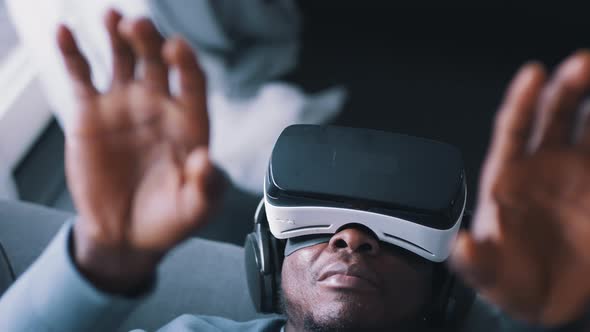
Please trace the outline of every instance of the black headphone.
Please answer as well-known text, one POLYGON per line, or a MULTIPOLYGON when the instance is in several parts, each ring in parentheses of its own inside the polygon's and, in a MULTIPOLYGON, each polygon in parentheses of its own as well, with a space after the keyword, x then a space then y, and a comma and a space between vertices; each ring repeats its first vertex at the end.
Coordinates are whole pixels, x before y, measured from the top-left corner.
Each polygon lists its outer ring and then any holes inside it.
MULTIPOLYGON (((280 293, 282 264, 284 257, 285 240, 280 240, 274 237, 270 231, 264 207, 264 203, 262 200, 257 207, 254 219, 254 231, 247 235, 245 242, 245 266, 250 296, 257 312, 266 313, 281 313, 280 293)), ((450 273, 443 263, 436 266, 434 293, 427 315, 428 325, 435 327, 457 328, 463 323, 475 299, 475 292, 470 288, 464 285, 461 280, 450 273)), ((466 213, 461 227, 466 227, 469 223, 471 215, 466 213)))
POLYGON ((261 201, 256 210, 254 218, 254 231, 247 235, 245 242, 245 261, 247 280, 250 296, 257 312, 266 313, 280 313, 280 284, 282 265, 284 256, 281 248, 284 250, 285 241, 278 240, 271 234, 264 207, 264 202, 261 201))

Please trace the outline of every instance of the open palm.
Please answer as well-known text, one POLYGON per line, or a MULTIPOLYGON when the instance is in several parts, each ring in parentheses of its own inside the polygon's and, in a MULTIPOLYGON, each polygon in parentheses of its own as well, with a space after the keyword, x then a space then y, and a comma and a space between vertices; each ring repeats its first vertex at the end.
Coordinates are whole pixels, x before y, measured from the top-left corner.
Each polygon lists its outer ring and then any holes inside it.
POLYGON ((77 256, 83 261, 98 251, 104 256, 105 251, 134 262, 144 253, 153 254, 154 261, 202 225, 217 198, 215 191, 221 178, 209 161, 207 152, 209 129, 206 106, 204 77, 189 46, 180 39, 163 40, 149 20, 123 21, 118 13, 110 12, 105 20, 113 47, 113 82, 108 92, 100 93, 93 87, 89 66, 77 47, 70 31, 64 27, 59 28, 58 40, 77 98, 79 111, 75 120, 66 130, 66 160, 68 183, 81 219, 75 226, 77 256), (178 95, 172 95, 169 90, 168 78, 169 68, 179 71, 180 91, 178 95))
POLYGON ((453 262, 458 271, 487 298, 515 317, 547 325, 555 325, 571 321, 582 314, 590 300, 590 151, 590 130, 585 114, 579 112, 583 99, 590 90, 590 52, 580 52, 562 64, 553 78, 546 84, 544 70, 539 64, 529 64, 523 68, 510 88, 497 119, 493 140, 482 178, 478 205, 471 232, 460 235, 453 262))

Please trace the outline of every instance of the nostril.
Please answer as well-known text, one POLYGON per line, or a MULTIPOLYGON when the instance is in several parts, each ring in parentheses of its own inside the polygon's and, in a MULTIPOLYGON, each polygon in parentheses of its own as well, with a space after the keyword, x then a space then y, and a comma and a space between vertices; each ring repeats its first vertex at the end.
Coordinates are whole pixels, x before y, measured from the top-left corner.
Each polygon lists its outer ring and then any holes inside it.
POLYGON ((345 248, 347 247, 347 243, 342 239, 337 239, 339 240, 336 240, 334 244, 336 248, 345 248))

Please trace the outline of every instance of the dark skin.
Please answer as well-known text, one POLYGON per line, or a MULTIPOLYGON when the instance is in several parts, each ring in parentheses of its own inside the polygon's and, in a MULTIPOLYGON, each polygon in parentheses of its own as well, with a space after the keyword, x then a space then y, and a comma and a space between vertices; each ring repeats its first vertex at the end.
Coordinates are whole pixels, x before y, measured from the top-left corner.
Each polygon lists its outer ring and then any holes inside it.
POLYGON ((288 318, 287 331, 303 331, 311 325, 334 328, 352 327, 402 331, 411 331, 415 324, 421 322, 415 318, 424 311, 426 302, 431 293, 433 265, 415 255, 379 242, 370 232, 356 228, 347 228, 335 234, 328 242, 300 249, 285 258, 282 273, 282 282, 288 318))
POLYGON ((550 80, 541 64, 532 63, 523 67, 510 87, 497 117, 492 142, 484 168, 472 232, 460 234, 451 263, 462 277, 490 301, 499 306, 514 317, 547 326, 562 324, 575 319, 588 309, 590 298, 590 218, 590 154, 590 125, 582 103, 590 91, 590 51, 579 51, 562 63, 550 80))
POLYGON ((205 83, 203 74, 189 46, 180 38, 163 39, 149 20, 123 21, 118 13, 110 11, 105 18, 105 24, 110 36, 114 59, 113 80, 110 91, 100 94, 91 83, 89 66, 81 55, 69 30, 62 26, 58 33, 58 42, 73 83, 73 88, 78 100, 79 116, 66 130, 66 165, 68 184, 80 216, 74 228, 74 252, 81 271, 99 287, 112 292, 125 292, 146 280, 166 253, 204 224, 219 199, 219 187, 223 187, 223 178, 208 159, 209 128, 205 97, 205 83), (168 69, 177 69, 180 77, 180 93, 172 96, 168 87, 168 69), (142 68, 138 77, 134 76, 135 66, 142 68))
MULTIPOLYGON (((223 179, 208 157, 209 130, 204 76, 190 47, 180 38, 163 39, 148 20, 123 20, 117 12, 107 13, 105 24, 111 38, 114 63, 112 88, 103 94, 93 87, 89 68, 69 29, 60 27, 58 41, 78 102, 79 114, 66 129, 66 162, 68 183, 80 217, 74 227, 73 257, 80 271, 97 287, 107 292, 129 294, 146 283, 167 253, 205 224, 211 211, 219 201, 223 179), (171 68, 179 71, 180 91, 176 96, 169 92, 167 74, 171 68)), ((485 165, 472 230, 460 234, 450 265, 486 298, 512 316, 547 326, 564 323, 578 318, 590 302, 590 179, 590 130, 585 113, 576 113, 590 89, 590 52, 580 51, 568 58, 549 80, 541 64, 526 64, 516 76, 498 113, 491 145, 485 165)), ((359 325, 378 322, 384 326, 396 325, 406 317, 417 314, 428 291, 428 273, 380 246, 371 246, 377 253, 353 249, 355 241, 304 248, 285 260, 283 285, 287 299, 318 321, 331 322, 337 319, 359 325), (322 268, 337 261, 361 274, 367 279, 376 278, 380 294, 370 290, 367 281, 337 277, 318 283, 322 268), (379 279, 383 275, 392 276, 391 280, 379 279), (404 306, 397 305, 402 298, 404 306)), ((303 316, 293 313, 288 322, 289 330, 299 330, 305 326, 303 316)), ((335 234, 333 240, 351 232, 335 234)))

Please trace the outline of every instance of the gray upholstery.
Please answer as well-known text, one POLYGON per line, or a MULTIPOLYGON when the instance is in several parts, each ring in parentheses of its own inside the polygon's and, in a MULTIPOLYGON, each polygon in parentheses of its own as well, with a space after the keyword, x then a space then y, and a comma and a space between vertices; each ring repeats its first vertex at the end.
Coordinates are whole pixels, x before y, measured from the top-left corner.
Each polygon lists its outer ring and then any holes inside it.
POLYGON ((71 215, 66 213, 61 212, 26 203, 0 201, 0 243, 4 248, 16 275, 22 274, 27 267, 37 258, 59 229, 60 227, 71 215))
MULTIPOLYGON (((243 249, 233 245, 195 238, 186 242, 172 252, 160 267, 158 285, 154 294, 145 300, 123 325, 122 330, 141 328, 152 330, 163 325, 183 313, 190 313, 222 316, 241 321, 257 317, 248 295, 243 263, 243 249)), ((16 276, 20 275, 39 255, 64 222, 73 216, 65 213, 25 203, 0 201, 0 244, 4 246, 8 258, 14 269, 16 276)), ((2 273, 8 271, 0 265, 0 283, 2 273)))
POLYGON ((14 273, 7 256, 5 250, 0 243, 0 296, 5 292, 14 280, 14 273))

